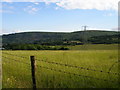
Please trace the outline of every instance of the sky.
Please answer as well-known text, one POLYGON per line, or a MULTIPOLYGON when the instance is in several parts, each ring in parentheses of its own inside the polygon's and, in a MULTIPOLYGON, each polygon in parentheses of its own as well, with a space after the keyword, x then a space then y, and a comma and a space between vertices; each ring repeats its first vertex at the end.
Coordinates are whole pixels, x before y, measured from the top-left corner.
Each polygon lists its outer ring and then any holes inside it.
POLYGON ((84 29, 81 27, 86 25, 89 27, 86 29, 91 30, 109 30, 116 31, 118 26, 118 1, 120 0, 38 0, 15 0, 2 0, 2 1, 0 4, 0 17, 2 21, 0 23, 1 33, 3 34, 10 33, 14 33, 30 31, 55 32, 67 32, 80 31, 84 29))

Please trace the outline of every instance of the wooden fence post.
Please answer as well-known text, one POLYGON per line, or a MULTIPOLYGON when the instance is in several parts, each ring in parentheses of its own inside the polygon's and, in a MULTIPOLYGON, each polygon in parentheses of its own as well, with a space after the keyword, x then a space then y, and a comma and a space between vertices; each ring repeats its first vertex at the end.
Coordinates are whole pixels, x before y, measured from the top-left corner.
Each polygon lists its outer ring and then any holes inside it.
POLYGON ((34 56, 30 56, 31 64, 31 70, 32 78, 33 86, 33 90, 36 90, 36 84, 35 71, 35 57, 34 56))

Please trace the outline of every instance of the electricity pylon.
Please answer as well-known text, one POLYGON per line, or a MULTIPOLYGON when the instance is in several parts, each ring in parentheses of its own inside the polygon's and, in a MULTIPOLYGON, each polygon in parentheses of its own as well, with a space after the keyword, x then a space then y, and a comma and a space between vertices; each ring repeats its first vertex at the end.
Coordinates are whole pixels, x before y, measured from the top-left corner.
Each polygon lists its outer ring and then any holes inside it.
POLYGON ((81 26, 84 27, 83 36, 83 43, 86 44, 87 44, 87 31, 86 33, 87 29, 88 26, 81 26))
POLYGON ((87 27, 89 26, 81 26, 84 27, 84 31, 87 31, 87 27))

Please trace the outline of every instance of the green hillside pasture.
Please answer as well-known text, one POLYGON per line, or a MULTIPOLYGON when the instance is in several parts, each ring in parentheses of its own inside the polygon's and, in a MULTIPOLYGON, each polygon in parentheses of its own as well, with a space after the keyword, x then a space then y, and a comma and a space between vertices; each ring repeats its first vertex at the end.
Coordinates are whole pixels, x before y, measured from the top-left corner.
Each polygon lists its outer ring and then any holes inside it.
POLYGON ((87 44, 86 45, 82 45, 70 46, 66 46, 71 50, 118 50, 118 44, 87 44))
POLYGON ((72 50, 74 51, 2 51, 3 53, 2 57, 3 77, 3 88, 32 88, 31 72, 30 59, 29 57, 32 55, 35 56, 36 60, 36 74, 37 88, 118 88, 118 75, 112 74, 113 73, 118 73, 118 63, 116 63, 118 60, 118 54, 117 50, 90 50, 84 51, 86 50, 78 51, 72 50), (54 64, 52 64, 40 61, 38 60, 45 60, 51 62, 55 62, 64 64, 68 64, 81 67, 85 67, 83 68, 76 68, 70 67, 54 64), (57 70, 57 71, 50 70, 48 69, 42 68, 39 66, 50 68, 57 70), (108 72, 111 66, 113 66, 111 70, 112 73, 106 73, 104 72, 108 72), (95 71, 87 70, 86 68, 92 69, 98 71, 95 71), (26 57, 27 58, 17 57, 20 56, 26 57), (65 73, 66 72, 69 72, 69 74, 65 73), (75 73, 75 76, 74 74, 70 74, 71 73, 75 73), (64 73, 59 71, 64 71, 64 72, 64 73), (101 71, 102 69, 102 72, 98 72, 101 71), (5 54, 8 53, 10 54, 5 54), (115 82, 110 82, 113 81, 115 82))

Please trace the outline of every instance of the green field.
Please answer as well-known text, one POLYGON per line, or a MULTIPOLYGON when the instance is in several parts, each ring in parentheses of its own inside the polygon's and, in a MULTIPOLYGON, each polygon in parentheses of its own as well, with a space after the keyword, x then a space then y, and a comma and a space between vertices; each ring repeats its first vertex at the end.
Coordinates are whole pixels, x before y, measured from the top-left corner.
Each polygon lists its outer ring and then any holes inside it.
POLYGON ((84 49, 78 46, 74 46, 74 50, 72 46, 71 45, 72 50, 64 51, 52 51, 46 50, 42 51, 11 51, 3 50, 2 56, 3 81, 2 79, 3 87, 4 88, 32 88, 31 71, 30 60, 30 56, 35 56, 36 62, 36 76, 37 88, 117 88, 119 87, 118 82, 118 54, 117 45, 108 45, 108 47, 105 45, 97 45, 99 46, 93 45, 95 46, 87 46, 87 48, 85 51, 86 45, 81 47, 85 47, 84 49), (60 63, 63 65, 49 63, 52 62, 60 63), (67 65, 78 66, 76 67, 68 67, 67 65), (62 64, 66 64, 66 66, 64 65, 62 64), (106 73, 110 71, 110 73, 106 73), (39 61, 42 60, 44 61, 39 61))
POLYGON ((69 46, 67 47, 71 49, 69 50, 118 50, 118 44, 85 44, 87 45, 81 45, 73 46, 69 46))

